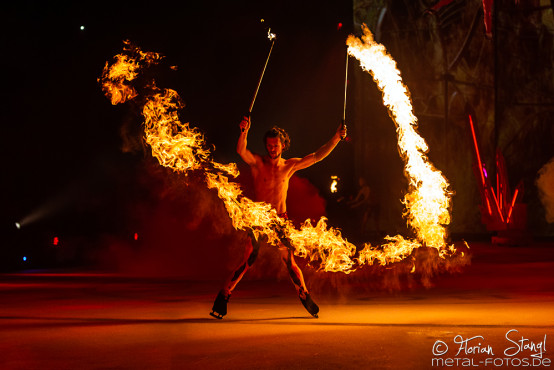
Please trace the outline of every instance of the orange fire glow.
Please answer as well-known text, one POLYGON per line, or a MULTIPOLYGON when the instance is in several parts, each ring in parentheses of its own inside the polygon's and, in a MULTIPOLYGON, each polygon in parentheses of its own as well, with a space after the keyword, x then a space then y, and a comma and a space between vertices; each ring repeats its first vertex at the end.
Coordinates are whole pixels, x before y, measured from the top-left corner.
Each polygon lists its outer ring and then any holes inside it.
POLYGON ((107 61, 102 74, 102 76, 99 81, 105 94, 111 101, 113 105, 125 102, 136 97, 138 93, 130 84, 138 75, 142 68, 159 62, 162 57, 160 54, 152 52, 144 52, 137 47, 133 45, 128 40, 124 40, 124 53, 114 56, 115 62, 110 66, 107 61))
MULTIPOLYGON (((376 43, 368 28, 364 25, 362 39, 350 35, 347 41, 349 54, 357 58, 362 68, 372 75, 383 95, 383 101, 389 110, 397 128, 399 150, 405 163, 405 174, 409 181, 409 191, 404 198, 403 203, 405 207, 404 215, 410 227, 415 231, 417 241, 409 241, 400 236, 392 237, 387 237, 388 243, 382 247, 391 250, 385 254, 392 258, 401 258, 411 253, 412 249, 423 245, 437 249, 442 257, 455 251, 453 244, 448 246, 446 242, 447 234, 446 225, 450 224, 450 193, 448 189, 449 185, 445 177, 430 163, 425 154, 428 150, 426 142, 417 132, 417 119, 413 113, 410 96, 407 88, 403 83, 395 62, 387 52, 383 45, 376 43)), ((366 258, 364 250, 360 258, 366 258)))
MULTIPOLYGON (((304 257, 324 271, 351 273, 361 265, 386 264, 397 262, 409 256, 414 248, 424 245, 438 249, 442 257, 454 251, 453 246, 445 246, 446 231, 445 227, 450 221, 448 210, 450 204, 446 179, 429 163, 424 154, 427 150, 425 142, 415 131, 416 119, 412 112, 407 90, 402 83, 394 62, 381 45, 375 43, 366 27, 363 41, 350 36, 348 40, 350 54, 361 60, 361 67, 371 72, 383 93, 385 102, 391 111, 398 128, 399 146, 406 163, 406 173, 410 180, 411 191, 404 199, 408 223, 416 232, 418 241, 406 239, 399 235, 385 238, 385 243, 378 248, 366 243, 356 258, 357 247, 342 236, 340 230, 328 226, 325 218, 320 219, 314 226, 308 219, 298 230, 290 222, 278 217, 276 212, 268 203, 256 202, 244 196, 239 185, 229 179, 239 175, 236 164, 221 164, 212 160, 211 151, 199 130, 179 120, 178 112, 184 105, 175 90, 151 88, 152 93, 146 97, 142 112, 144 119, 145 140, 161 165, 183 173, 193 170, 203 171, 207 186, 217 191, 218 197, 222 200, 235 228, 252 232, 258 238, 265 234, 270 244, 277 245, 280 239, 286 237, 298 256, 304 257)), ((127 42, 123 53, 115 57, 116 62, 111 66, 107 64, 100 79, 105 95, 115 104, 122 103, 136 96, 136 91, 131 84, 142 67, 158 62, 162 57, 155 53, 145 53, 127 42)))
POLYGON ((339 176, 331 176, 331 182, 330 189, 331 193, 337 193, 338 189, 337 187, 338 185, 338 181, 341 179, 337 177, 339 176))

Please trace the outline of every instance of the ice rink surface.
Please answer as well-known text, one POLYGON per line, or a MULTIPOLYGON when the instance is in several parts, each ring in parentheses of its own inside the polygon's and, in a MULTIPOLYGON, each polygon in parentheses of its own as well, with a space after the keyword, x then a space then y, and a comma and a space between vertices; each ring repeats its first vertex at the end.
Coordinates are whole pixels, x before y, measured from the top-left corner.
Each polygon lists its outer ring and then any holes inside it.
POLYGON ((281 281, 243 281, 230 299, 228 315, 221 321, 208 316, 220 283, 216 281, 194 281, 171 278, 149 278, 91 271, 32 271, 0 275, 0 369, 337 369, 527 368, 550 368, 554 353, 554 243, 536 243, 529 246, 501 247, 480 243, 474 246, 472 264, 461 273, 437 277, 432 288, 415 288, 398 291, 350 291, 347 296, 325 295, 313 296, 321 308, 319 319, 310 317, 297 298, 291 284, 281 281))

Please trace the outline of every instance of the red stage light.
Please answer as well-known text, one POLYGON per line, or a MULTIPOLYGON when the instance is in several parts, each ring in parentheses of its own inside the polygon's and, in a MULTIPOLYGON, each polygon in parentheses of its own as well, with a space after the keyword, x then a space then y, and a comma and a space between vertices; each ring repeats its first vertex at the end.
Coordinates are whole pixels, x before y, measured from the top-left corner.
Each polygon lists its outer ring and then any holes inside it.
POLYGON ((340 21, 337 25, 337 30, 340 30, 342 27, 343 25, 340 21))
POLYGON ((59 242, 59 238, 58 237, 54 237, 53 239, 53 243, 51 243, 55 246, 58 246, 59 242))
POLYGON ((135 241, 138 240, 138 233, 134 233, 134 239, 135 241))
POLYGON ((509 211, 506 221, 507 224, 509 224, 511 215, 516 201, 519 190, 520 189, 516 188, 512 201, 509 211))

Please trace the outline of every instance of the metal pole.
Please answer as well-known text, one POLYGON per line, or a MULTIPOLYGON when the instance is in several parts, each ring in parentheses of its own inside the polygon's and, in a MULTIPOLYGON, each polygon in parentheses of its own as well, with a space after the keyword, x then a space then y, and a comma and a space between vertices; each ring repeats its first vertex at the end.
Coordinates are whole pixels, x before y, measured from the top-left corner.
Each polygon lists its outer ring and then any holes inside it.
POLYGON ((347 96, 348 76, 348 61, 349 57, 348 53, 348 49, 347 48, 346 59, 345 75, 344 92, 344 100, 343 113, 342 122, 344 126, 345 124, 346 106, 347 100, 347 96))
MULTIPOLYGON (((343 114, 342 121, 342 125, 343 129, 346 128, 345 118, 346 114, 347 93, 348 79, 348 61, 349 57, 348 52, 348 47, 347 50, 346 54, 345 73, 344 94, 343 114)), ((347 138, 345 137, 340 140, 344 140, 347 138)))
POLYGON ((276 36, 275 34, 271 33, 271 29, 269 29, 268 33, 268 37, 271 41, 271 46, 265 63, 258 82, 254 95, 252 99, 251 104, 249 110, 249 115, 251 114, 257 95, 264 75, 270 56, 273 48, 276 36))

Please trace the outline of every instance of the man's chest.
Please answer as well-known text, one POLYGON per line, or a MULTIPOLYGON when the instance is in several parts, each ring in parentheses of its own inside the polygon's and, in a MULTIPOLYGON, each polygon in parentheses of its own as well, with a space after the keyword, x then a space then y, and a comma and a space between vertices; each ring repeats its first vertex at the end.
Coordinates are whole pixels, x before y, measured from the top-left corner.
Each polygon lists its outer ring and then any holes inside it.
POLYGON ((254 174, 255 179, 260 182, 269 186, 276 186, 280 185, 287 183, 290 177, 290 170, 289 166, 284 165, 272 166, 264 165, 266 166, 260 166, 254 174))

